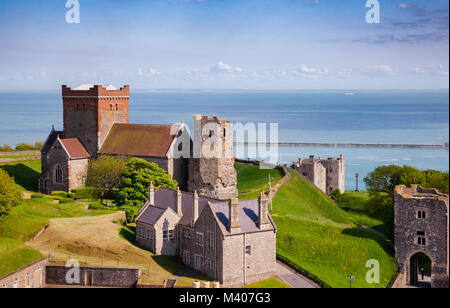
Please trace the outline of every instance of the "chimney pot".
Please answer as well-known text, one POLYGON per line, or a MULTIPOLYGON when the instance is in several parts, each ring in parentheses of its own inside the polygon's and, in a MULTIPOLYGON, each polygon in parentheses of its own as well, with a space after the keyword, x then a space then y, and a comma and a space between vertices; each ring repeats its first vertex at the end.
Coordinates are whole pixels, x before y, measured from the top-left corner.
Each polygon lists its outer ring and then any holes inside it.
POLYGON ((177 187, 177 208, 176 206, 178 216, 182 216, 182 193, 179 187, 177 187))
POLYGON ((234 198, 230 200, 229 209, 229 232, 233 234, 234 233, 239 233, 241 229, 240 230, 239 213, 239 199, 235 198, 234 198))
POLYGON ((199 208, 198 210, 199 197, 197 191, 194 191, 193 204, 193 210, 192 223, 192 227, 194 226, 196 221, 197 221, 199 213, 198 212, 199 208))
POLYGON ((149 202, 151 206, 154 206, 155 204, 155 192, 154 187, 152 182, 151 180, 149 187, 149 202))
POLYGON ((257 221, 258 226, 261 230, 265 230, 269 228, 270 224, 269 225, 268 214, 268 207, 269 199, 267 195, 263 192, 262 191, 258 200, 258 223, 257 221))

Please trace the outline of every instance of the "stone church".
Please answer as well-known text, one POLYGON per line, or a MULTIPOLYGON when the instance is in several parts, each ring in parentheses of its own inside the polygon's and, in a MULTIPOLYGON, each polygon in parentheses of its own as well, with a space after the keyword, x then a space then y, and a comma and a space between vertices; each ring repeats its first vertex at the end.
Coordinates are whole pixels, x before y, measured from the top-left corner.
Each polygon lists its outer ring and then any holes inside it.
POLYGON ((198 190, 200 194, 220 199, 229 199, 237 196, 237 179, 234 163, 231 124, 224 119, 199 115, 194 115, 194 142, 190 137, 184 124, 175 125, 129 124, 129 110, 130 86, 117 89, 111 85, 98 85, 84 84, 72 89, 63 84, 62 89, 63 113, 63 131, 52 129, 41 151, 42 173, 39 183, 40 192, 49 194, 53 191, 71 191, 72 189, 84 187, 89 160, 101 155, 136 157, 155 163, 177 181, 181 189, 191 191, 198 190), (209 137, 214 134, 222 139, 222 149, 231 155, 203 157, 200 151, 198 156, 192 155, 195 148, 184 155, 175 155, 183 146, 182 137, 187 135, 190 145, 197 144, 201 148, 209 137), (210 132, 204 127, 212 123, 220 128, 210 132))

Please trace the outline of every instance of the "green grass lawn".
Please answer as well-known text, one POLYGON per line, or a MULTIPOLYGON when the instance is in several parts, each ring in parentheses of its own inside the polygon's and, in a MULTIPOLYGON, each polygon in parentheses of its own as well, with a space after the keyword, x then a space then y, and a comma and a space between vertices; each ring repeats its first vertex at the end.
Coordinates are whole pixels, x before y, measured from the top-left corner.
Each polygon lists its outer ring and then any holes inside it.
POLYGON ((14 178, 15 182, 23 189, 28 191, 37 192, 38 190, 38 182, 40 177, 41 169, 41 160, 36 160, 34 161, 25 161, 6 163, 0 163, 0 168, 4 169, 10 176, 14 178))
POLYGON ((45 257, 40 252, 35 249, 28 247, 24 247, 13 250, 7 252, 2 254, 0 252, 0 278, 5 276, 15 271, 20 268, 33 263, 45 257))
POLYGON ((40 154, 29 154, 13 155, 4 155, 0 154, 0 159, 11 159, 24 158, 40 156, 40 154))
POLYGON ((266 280, 250 284, 245 286, 244 288, 268 288, 272 289, 277 288, 290 288, 290 286, 276 278, 271 278, 266 280))
POLYGON ((243 200, 250 199, 256 199, 259 195, 262 190, 268 190, 269 174, 273 180, 272 181, 272 185, 275 185, 284 175, 283 171, 279 169, 260 169, 259 166, 241 163, 235 163, 235 168, 237 172, 238 184, 239 195, 239 199, 243 200))
POLYGON ((369 195, 367 191, 362 191, 358 192, 352 191, 347 191, 341 195, 337 201, 338 206, 346 211, 359 225, 363 225, 374 229, 383 233, 391 239, 393 239, 394 228, 393 213, 386 211, 383 213, 374 214, 369 211, 369 195))
POLYGON ((347 275, 355 276, 354 287, 386 287, 396 272, 396 266, 392 247, 376 234, 358 227, 350 215, 340 208, 312 184, 296 172, 291 170, 292 178, 288 183, 280 188, 274 200, 274 220, 278 227, 277 240, 277 254, 285 258, 314 275, 332 287, 344 288, 349 286, 347 275), (364 278, 368 269, 365 265, 369 259, 377 259, 380 264, 380 284, 368 284, 364 278))
POLYGON ((50 198, 41 198, 37 199, 24 200, 24 202, 11 210, 9 214, 0 221, 0 254, 8 249, 12 249, 21 245, 30 239, 46 225, 51 218, 59 218, 78 217, 102 215, 114 212, 105 210, 87 210, 85 205, 77 203, 57 204, 57 205, 49 203, 54 200, 50 198))

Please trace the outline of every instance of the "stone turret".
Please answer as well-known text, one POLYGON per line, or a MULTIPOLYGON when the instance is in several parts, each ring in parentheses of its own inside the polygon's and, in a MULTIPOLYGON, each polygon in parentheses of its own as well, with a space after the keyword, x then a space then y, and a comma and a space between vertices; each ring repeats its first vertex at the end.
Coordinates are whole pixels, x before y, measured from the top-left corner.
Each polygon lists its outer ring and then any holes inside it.
POLYGON ((234 160, 233 145, 231 123, 224 119, 220 119, 216 117, 211 118, 196 114, 194 117, 194 147, 193 151, 194 157, 190 160, 189 167, 189 173, 188 190, 191 191, 197 190, 200 195, 225 200, 237 197, 238 193, 237 186, 237 174, 234 166, 235 158, 234 160))

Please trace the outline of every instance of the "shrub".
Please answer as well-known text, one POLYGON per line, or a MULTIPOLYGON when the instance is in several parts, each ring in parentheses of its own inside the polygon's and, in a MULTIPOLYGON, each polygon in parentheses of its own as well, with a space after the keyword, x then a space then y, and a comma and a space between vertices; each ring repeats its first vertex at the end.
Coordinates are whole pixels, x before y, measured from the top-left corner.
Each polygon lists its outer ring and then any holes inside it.
POLYGON ((14 149, 8 145, 4 144, 6 145, 0 146, 0 152, 10 152, 14 151, 14 149))
POLYGON ((61 191, 53 191, 51 194, 51 196, 58 196, 63 198, 67 198, 67 192, 61 191))
POLYGON ((67 193, 67 198, 69 198, 73 200, 75 199, 76 194, 71 192, 72 193, 67 193))
POLYGON ((46 195, 39 193, 32 193, 31 196, 31 198, 45 198, 46 196, 46 195))
POLYGON ((89 205, 89 209, 96 210, 107 210, 112 209, 108 207, 99 202, 94 202, 89 205))
POLYGON ((64 198, 60 196, 49 196, 54 200, 62 201, 64 198))
POLYGON ((95 199, 97 195, 97 189, 94 187, 88 187, 84 188, 73 189, 71 193, 75 193, 75 199, 95 199))
POLYGON ((338 189, 336 189, 332 191, 330 195, 330 198, 335 201, 337 201, 341 196, 342 195, 340 190, 338 189))
POLYGON ((138 213, 138 209, 136 207, 130 206, 124 206, 120 207, 120 210, 124 211, 126 215, 127 222, 132 223, 130 222, 134 222, 134 220, 138 213))
POLYGON ((73 199, 67 198, 61 198, 60 203, 62 204, 69 203, 73 203, 74 201, 73 199))
POLYGON ((20 188, 16 185, 13 178, 9 176, 7 172, 0 168, 0 217, 6 215, 11 209, 19 204, 22 200, 22 192, 20 188))

